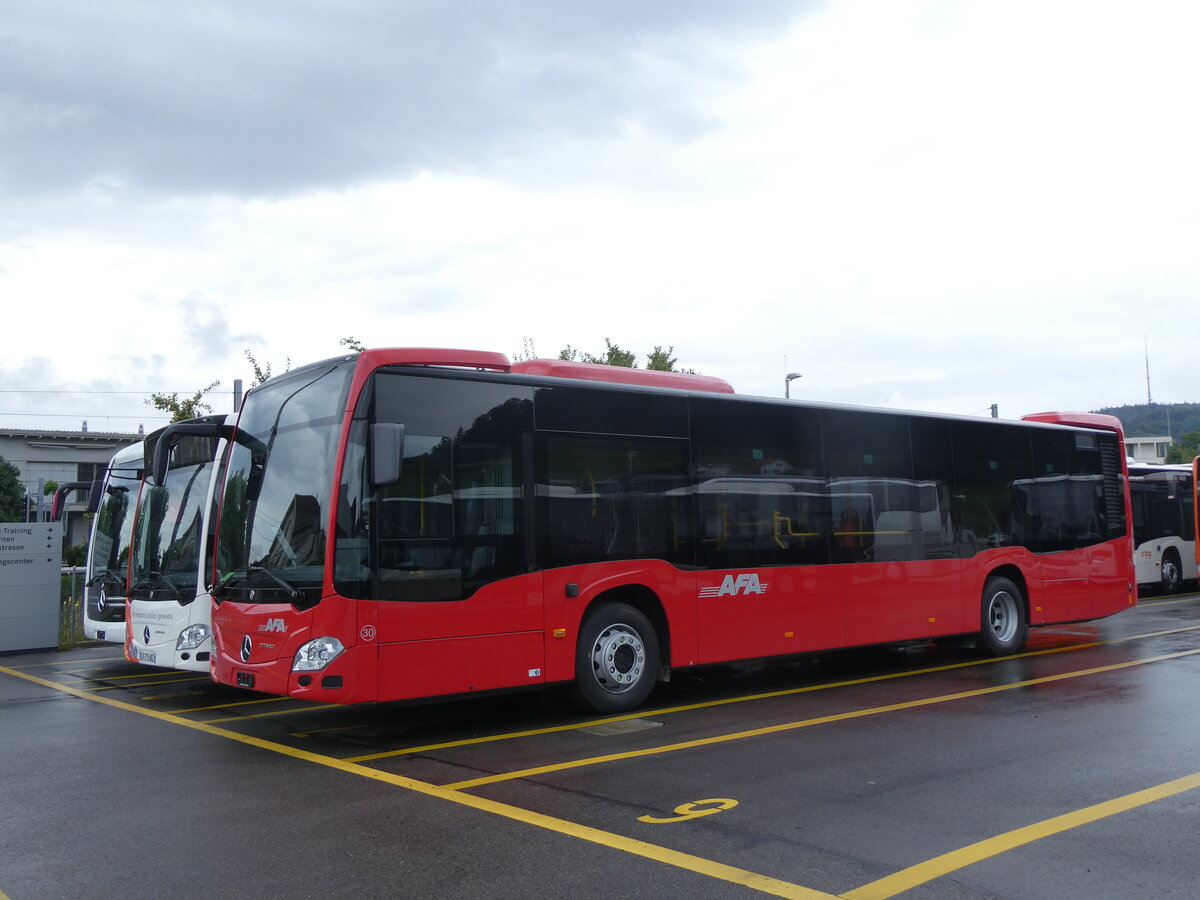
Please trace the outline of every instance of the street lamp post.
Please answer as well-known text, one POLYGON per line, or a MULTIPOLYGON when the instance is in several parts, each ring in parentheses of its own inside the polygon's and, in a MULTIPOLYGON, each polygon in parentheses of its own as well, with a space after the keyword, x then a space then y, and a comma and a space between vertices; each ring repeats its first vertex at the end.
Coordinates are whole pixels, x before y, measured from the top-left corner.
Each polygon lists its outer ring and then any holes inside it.
POLYGON ((792 381, 801 377, 801 373, 790 373, 785 376, 785 399, 790 399, 790 384, 792 381))

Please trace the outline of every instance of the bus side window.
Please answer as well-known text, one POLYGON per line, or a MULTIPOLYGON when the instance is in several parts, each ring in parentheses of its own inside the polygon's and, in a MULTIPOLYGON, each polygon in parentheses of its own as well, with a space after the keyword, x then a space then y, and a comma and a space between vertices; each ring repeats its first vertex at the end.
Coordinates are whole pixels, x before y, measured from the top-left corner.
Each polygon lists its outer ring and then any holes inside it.
POLYGON ((831 521, 828 489, 823 475, 820 412, 788 405, 742 408, 719 399, 692 399, 691 404, 694 450, 692 492, 698 516, 696 542, 699 565, 710 568, 733 568, 745 566, 822 564, 829 562, 831 521))
POLYGON ((686 441, 670 439, 582 436, 549 433, 537 435, 537 499, 542 541, 539 560, 546 567, 580 564, 614 558, 653 558, 689 565, 693 559, 687 537, 691 528, 686 505, 678 502, 678 490, 686 484, 687 470, 686 441))
POLYGON ((1031 506, 1032 457, 1029 430, 986 421, 953 423, 955 492, 957 501, 957 543, 959 556, 969 557, 988 548, 1026 543, 1032 539, 1033 513, 1031 506))
POLYGON ((351 596, 410 602, 465 600, 490 581, 525 572, 527 563, 522 535, 521 439, 532 429, 532 391, 512 385, 383 369, 362 396, 362 424, 352 426, 339 492, 337 566, 339 590, 351 596), (366 447, 369 421, 404 425, 403 457, 397 481, 382 485, 370 484, 366 447))

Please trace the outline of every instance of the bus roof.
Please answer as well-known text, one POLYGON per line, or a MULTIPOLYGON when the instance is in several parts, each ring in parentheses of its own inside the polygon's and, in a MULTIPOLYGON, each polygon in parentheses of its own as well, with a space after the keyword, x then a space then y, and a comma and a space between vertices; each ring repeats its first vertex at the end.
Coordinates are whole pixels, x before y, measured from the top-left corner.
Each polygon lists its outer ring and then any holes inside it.
MULTIPOLYGON (((408 347, 387 347, 369 349, 312 363, 280 374, 266 383, 293 377, 307 370, 358 359, 359 380, 368 372, 382 366, 403 366, 451 369, 499 374, 583 381, 620 387, 626 386, 724 395, 730 398, 794 404, 821 409, 839 409, 952 420, 971 420, 979 417, 934 412, 854 405, 832 402, 737 395, 731 384, 721 378, 690 373, 658 371, 555 359, 538 358, 513 362, 503 353, 454 348, 408 347)), ((1114 431, 1124 439, 1124 428, 1117 417, 1097 413, 1050 411, 1026 415, 1018 419, 987 420, 1012 426, 1024 425, 1068 427, 1114 431)))
POLYGON ((1022 416, 1022 421, 1038 422, 1107 430, 1116 432, 1124 438, 1123 425, 1118 418, 1110 415, 1095 413, 1069 412, 1055 411, 1051 412, 1034 413, 1022 416))
POLYGON ((717 377, 688 373, 637 369, 618 366, 549 359, 532 359, 515 363, 510 370, 514 373, 583 380, 731 394, 735 393, 734 388, 727 382, 717 377))
POLYGON ((526 375, 730 394, 735 393, 733 387, 723 379, 690 373, 670 372, 552 359, 531 359, 511 363, 505 355, 497 352, 442 348, 381 348, 363 351, 363 357, 370 368, 382 365, 403 365, 460 368, 526 375))

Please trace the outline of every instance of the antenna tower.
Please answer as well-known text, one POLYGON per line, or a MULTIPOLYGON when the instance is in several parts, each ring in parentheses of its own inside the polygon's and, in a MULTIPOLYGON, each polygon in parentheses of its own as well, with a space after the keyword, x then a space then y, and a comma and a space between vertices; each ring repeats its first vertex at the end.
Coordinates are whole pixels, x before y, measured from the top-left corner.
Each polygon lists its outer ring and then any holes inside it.
POLYGON ((1150 368, 1148 350, 1148 339, 1144 338, 1145 352, 1146 383, 1147 385, 1147 403, 1151 406, 1153 403, 1151 392, 1151 385, 1150 368))

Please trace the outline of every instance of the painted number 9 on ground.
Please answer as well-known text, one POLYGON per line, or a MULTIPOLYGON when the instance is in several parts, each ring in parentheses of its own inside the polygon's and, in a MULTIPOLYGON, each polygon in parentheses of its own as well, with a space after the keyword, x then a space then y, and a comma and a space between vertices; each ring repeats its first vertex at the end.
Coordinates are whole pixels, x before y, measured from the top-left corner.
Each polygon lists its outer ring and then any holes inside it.
POLYGON ((655 824, 665 824, 681 822, 729 810, 738 805, 738 801, 724 798, 713 798, 684 803, 674 809, 676 816, 662 818, 650 816, 639 817, 638 821, 655 824))

